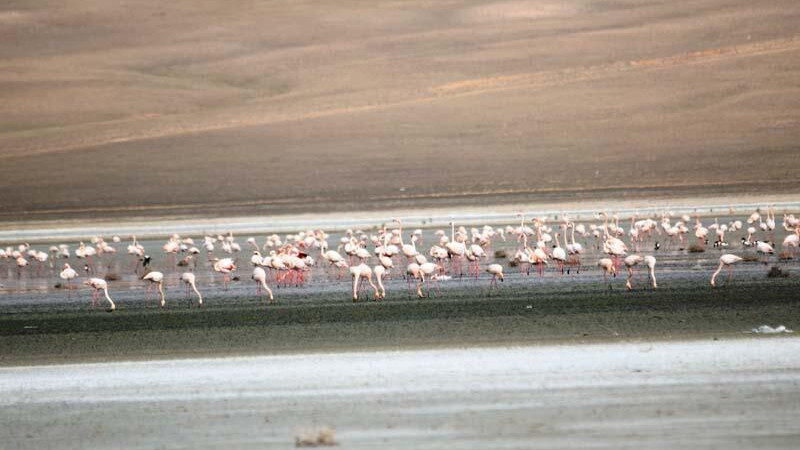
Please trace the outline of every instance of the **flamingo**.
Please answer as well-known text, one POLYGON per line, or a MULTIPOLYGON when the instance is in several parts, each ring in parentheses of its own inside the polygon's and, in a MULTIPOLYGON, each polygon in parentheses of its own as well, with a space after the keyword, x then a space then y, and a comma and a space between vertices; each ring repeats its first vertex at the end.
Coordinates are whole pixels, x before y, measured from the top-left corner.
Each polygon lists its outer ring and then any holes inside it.
POLYGON ((371 256, 369 252, 366 248, 363 247, 364 243, 359 243, 358 246, 355 251, 355 256, 362 262, 364 262, 370 258, 371 256))
POLYGON ((148 292, 151 285, 157 285, 160 298, 160 307, 165 307, 165 297, 163 289, 163 282, 164 276, 162 272, 156 271, 152 271, 145 274, 141 279, 150 283, 148 286, 148 292))
POLYGON ((88 286, 94 289, 92 297, 92 303, 93 307, 96 304, 99 297, 99 292, 102 290, 104 293, 106 298, 110 305, 108 312, 112 312, 115 311, 116 307, 115 303, 113 301, 109 296, 107 283, 105 280, 98 278, 90 278, 83 283, 88 286))
POLYGON ((59 274, 60 278, 67 281, 68 298, 70 298, 71 294, 72 285, 71 284, 73 279, 77 277, 78 273, 73 269, 71 267, 67 262, 63 266, 63 270, 59 274))
POLYGON ((384 266, 379 264, 379 265, 374 266, 373 271, 376 277, 377 284, 379 288, 380 294, 379 299, 384 299, 386 295, 386 291, 382 280, 384 276, 388 271, 384 266))
POLYGON ((707 238, 709 231, 709 229, 703 226, 698 216, 696 216, 696 222, 694 227, 695 229, 695 235, 698 240, 699 247, 704 249, 707 238))
POLYGON ((252 255, 250 261, 253 266, 258 266, 263 265, 264 262, 261 253, 257 250, 255 250, 252 255))
POLYGON ((255 281, 257 285, 257 295, 260 295, 262 287, 267 293, 269 298, 270 304, 274 299, 272 290, 269 288, 266 282, 267 277, 266 273, 263 268, 259 267, 255 267, 252 274, 251 279, 255 281))
MULTIPOLYGON (((598 261, 597 265, 603 270, 604 280, 607 284, 608 280, 608 275, 612 275, 616 278, 616 268, 614 262, 609 258, 603 258, 598 261)), ((610 288, 610 283, 609 286, 610 288)))
POLYGON ((45 252, 41 251, 35 251, 33 255, 33 257, 38 264, 37 267, 37 273, 40 274, 42 269, 49 258, 49 254, 45 252))
POLYGON ((608 235, 604 243, 604 253, 609 254, 612 258, 616 270, 619 266, 620 258, 627 255, 627 247, 624 242, 617 238, 608 235))
POLYGON ((711 278, 710 283, 712 287, 716 287, 715 281, 717 276, 724 267, 728 267, 729 274, 728 281, 730 282, 732 278, 732 265, 744 259, 736 255, 730 254, 724 254, 719 258, 720 264, 717 270, 713 274, 711 278))
POLYGON ((402 236, 402 222, 398 219, 393 220, 398 224, 399 229, 399 233, 398 233, 400 240, 399 242, 401 246, 400 249, 403 254, 407 259, 408 263, 419 253, 416 248, 417 235, 413 233, 410 235, 411 244, 404 244, 402 236))
MULTIPOLYGON (((411 285, 411 278, 418 279, 421 277, 420 266, 418 263, 411 263, 407 265, 406 272, 406 278, 408 286, 409 297, 410 299, 411 285)), ((421 290, 421 283, 417 290, 418 297, 423 297, 421 290)))
POLYGON ((358 264, 360 265, 350 267, 350 272, 353 280, 352 289, 352 294, 353 302, 358 302, 358 292, 361 281, 365 279, 374 290, 374 298, 377 300, 380 296, 378 289, 372 280, 372 269, 364 263, 358 264))
MULTIPOLYGON (((203 299, 201 295, 196 286, 196 275, 190 272, 185 272, 180 275, 180 280, 185 283, 187 291, 187 297, 189 297, 188 292, 190 288, 194 291, 198 298, 198 304, 201 308, 203 304, 203 299)), ((191 307, 192 303, 190 297, 189 303, 189 307, 191 307)))
POLYGON ((430 297, 430 281, 434 281, 436 290, 438 294, 441 294, 438 284, 439 275, 443 270, 442 266, 440 265, 429 262, 419 265, 420 280, 418 286, 418 293, 421 292, 422 283, 424 283, 428 286, 427 293, 430 297))
POLYGON ((169 262, 170 266, 173 266, 175 262, 175 256, 180 250, 180 243, 177 235, 170 237, 167 243, 163 244, 163 251, 167 254, 169 258, 169 262))
POLYGON ((487 266, 486 271, 493 276, 490 282, 490 291, 492 287, 497 287, 497 279, 499 278, 502 283, 504 280, 503 269, 502 265, 498 264, 491 264, 487 266))
POLYGON ((650 255, 646 255, 644 258, 644 261, 648 268, 649 274, 651 281, 653 289, 657 289, 657 281, 655 275, 655 270, 656 258, 650 255))
POLYGON ((221 259, 213 258, 213 270, 223 275, 223 284, 225 291, 228 288, 229 276, 230 273, 236 270, 236 266, 231 258, 225 258, 221 259))
POLYGON ((643 257, 636 255, 630 255, 624 259, 624 264, 627 266, 628 276, 626 283, 627 290, 632 290, 632 285, 633 273, 635 266, 642 262, 646 264, 648 268, 648 272, 652 285, 653 289, 657 289, 657 283, 654 272, 656 260, 653 256, 647 255, 643 257))
MULTIPOLYGON (((127 253, 135 258, 136 262, 134 266, 134 272, 137 272, 142 258, 144 257, 145 253, 144 247, 139 244, 135 235, 131 235, 132 241, 127 247, 127 253)), ((76 250, 76 255, 78 254, 78 250, 76 250)))
POLYGON ((450 272, 454 276, 453 265, 457 266, 459 270, 459 276, 463 278, 463 271, 461 262, 465 256, 466 252, 466 247, 464 243, 456 240, 454 222, 450 222, 451 228, 451 240, 445 244, 451 263, 450 272))
POLYGON ((531 260, 528 247, 523 249, 518 249, 514 256, 514 261, 518 264, 520 274, 530 275, 530 268, 531 260))
POLYGON ((279 277, 278 273, 280 272, 289 270, 289 268, 285 263, 283 255, 279 255, 274 250, 270 252, 270 269, 276 271, 275 276, 276 284, 283 280, 283 276, 279 277))
POLYGON ((446 248, 442 247, 438 245, 433 245, 430 250, 429 254, 437 263, 441 263, 447 258, 449 254, 446 248))
MULTIPOLYGON (((394 266, 393 262, 391 258, 382 253, 378 253, 378 257, 380 265, 384 267, 387 271, 391 270, 394 266)), ((418 254, 414 256, 414 260, 415 259, 421 256, 424 258, 424 255, 423 255, 418 254)))
MULTIPOLYGON (((566 261, 566 253, 564 248, 560 247, 559 237, 561 233, 555 233, 555 243, 551 254, 551 258, 557 262, 559 267, 561 271, 561 275, 565 274, 564 273, 564 265, 566 261)), ((565 244, 566 242, 566 235, 565 237, 565 244)))
POLYGON ((254 250, 257 251, 260 249, 254 237, 249 237, 248 239, 247 237, 246 243, 254 247, 254 250))
POLYGON ((763 263, 767 265, 767 259, 768 255, 774 254, 774 249, 769 243, 761 241, 756 241, 757 253, 764 255, 763 263))
MULTIPOLYGON (((329 250, 321 254, 322 258, 329 262, 330 266, 337 267, 341 268, 341 266, 336 264, 344 263, 344 258, 337 251, 333 250, 329 250)), ((338 270, 339 274, 338 278, 341 279, 342 275, 342 270, 338 270)), ((343 268, 347 268, 346 264, 343 268)))
POLYGON ((289 277, 289 281, 285 281, 285 285, 294 280, 296 286, 302 285, 305 281, 304 274, 309 268, 304 259, 294 254, 286 254, 283 259, 289 271, 287 273, 283 278, 289 277))
POLYGON ((774 238, 774 231, 776 227, 775 217, 774 214, 774 210, 772 206, 768 206, 768 214, 766 223, 767 229, 770 233, 771 237, 771 239, 774 238))
POLYGON ((482 254, 482 249, 478 244, 473 244, 466 249, 465 258, 468 262, 468 278, 474 274, 475 278, 477 279, 479 275, 480 256, 473 251, 473 247, 480 250, 482 254))
POLYGON ((800 245, 800 226, 795 229, 794 234, 790 234, 785 237, 782 244, 782 248, 784 248, 788 252, 790 248, 792 257, 796 257, 797 252, 800 245))
POLYGON ((16 258, 17 272, 17 277, 20 278, 21 276, 21 269, 29 265, 29 262, 21 255, 16 258))
POLYGON ((584 251, 581 244, 575 241, 575 236, 576 226, 573 221, 571 224, 571 239, 572 253, 575 257, 578 268, 578 274, 580 271, 580 265, 581 267, 580 256, 584 251))
POLYGON ((624 259, 624 263, 627 269, 628 277, 626 282, 626 286, 628 290, 632 290, 632 286, 631 281, 633 277, 633 273, 635 266, 639 263, 643 261, 643 257, 639 255, 629 255, 624 259))
POLYGON ((544 267, 549 264, 547 263, 548 256, 542 248, 538 247, 534 249, 530 255, 530 259, 531 263, 536 265, 539 276, 543 276, 544 271, 544 267))

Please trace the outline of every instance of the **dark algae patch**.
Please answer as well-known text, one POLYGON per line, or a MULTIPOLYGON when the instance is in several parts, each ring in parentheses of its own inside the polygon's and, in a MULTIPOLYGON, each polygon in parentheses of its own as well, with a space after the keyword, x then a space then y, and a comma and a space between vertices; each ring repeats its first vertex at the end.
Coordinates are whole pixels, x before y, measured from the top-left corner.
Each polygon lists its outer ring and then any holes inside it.
POLYGON ((675 279, 659 290, 624 291, 617 286, 612 291, 600 283, 569 286, 548 286, 535 283, 508 285, 490 298, 480 286, 456 284, 446 287, 438 297, 410 301, 404 292, 393 292, 386 301, 351 303, 342 296, 329 293, 294 294, 281 297, 278 303, 269 306, 250 297, 209 299, 204 309, 187 309, 184 302, 175 301, 163 310, 145 307, 139 302, 122 303, 115 314, 74 306, 8 307, 0 316, 0 364, 15 364, 257 354, 453 346, 535 344, 541 342, 614 339, 667 339, 718 334, 739 334, 761 324, 784 324, 795 329, 800 321, 797 292, 798 284, 793 278, 765 278, 711 289, 703 280, 675 279))

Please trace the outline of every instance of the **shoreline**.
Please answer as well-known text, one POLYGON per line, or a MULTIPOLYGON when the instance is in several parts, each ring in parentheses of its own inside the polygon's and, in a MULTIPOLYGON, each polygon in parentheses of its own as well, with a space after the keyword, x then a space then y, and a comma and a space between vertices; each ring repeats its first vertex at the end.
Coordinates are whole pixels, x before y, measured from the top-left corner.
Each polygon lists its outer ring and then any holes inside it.
MULTIPOLYGON (((56 219, 51 220, 7 221, 0 224, 0 243, 11 244, 22 242, 37 243, 52 243, 67 240, 87 240, 94 236, 127 235, 136 234, 139 239, 161 238, 173 234, 216 234, 232 232, 239 234, 282 233, 312 228, 328 231, 340 231, 350 228, 374 228, 395 218, 401 218, 406 226, 425 227, 444 226, 455 220, 460 225, 502 224, 515 221, 520 210, 529 216, 551 216, 565 214, 573 215, 579 220, 590 220, 593 214, 599 211, 597 200, 511 203, 477 207, 438 207, 426 205, 414 209, 406 208, 368 211, 280 214, 268 216, 248 215, 234 215, 230 217, 188 216, 159 216, 134 219, 128 218, 56 219)), ((658 199, 607 200, 601 204, 603 210, 619 214, 621 220, 626 220, 635 214, 657 214, 667 210, 675 214, 697 214, 703 217, 714 216, 719 211, 725 213, 748 214, 758 208, 774 204, 777 214, 800 211, 800 195, 780 194, 776 195, 736 195, 658 199)))
POLYGON ((271 358, 317 357, 321 356, 344 355, 395 354, 417 352, 421 352, 505 349, 527 348, 534 349, 572 348, 611 345, 628 345, 674 343, 689 344, 713 341, 723 341, 730 342, 754 339, 800 339, 796 333, 760 334, 745 331, 741 332, 720 333, 702 332, 678 335, 595 336, 591 337, 554 338, 534 341, 499 340, 460 345, 453 343, 444 343, 412 344, 401 346, 391 345, 361 346, 312 349, 308 351, 300 350, 279 350, 274 352, 242 351, 229 354, 192 352, 142 355, 130 358, 81 358, 64 361, 54 357, 31 361, 19 360, 9 363, 0 360, 0 370, 63 367, 128 363, 181 361, 186 363, 208 361, 222 363, 228 360, 241 360, 271 358))

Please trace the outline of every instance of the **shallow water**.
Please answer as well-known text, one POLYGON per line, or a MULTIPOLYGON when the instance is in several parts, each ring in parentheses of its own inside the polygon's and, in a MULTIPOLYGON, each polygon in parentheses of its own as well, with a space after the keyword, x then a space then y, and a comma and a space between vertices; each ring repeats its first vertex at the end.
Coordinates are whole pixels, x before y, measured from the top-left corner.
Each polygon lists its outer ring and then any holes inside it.
MULTIPOLYGON (((123 302, 156 301, 156 291, 147 292, 148 283, 140 280, 143 268, 137 266, 137 258, 126 254, 126 247, 130 242, 126 239, 114 246, 118 253, 114 255, 95 256, 91 264, 93 273, 84 268, 90 263, 73 255, 77 244, 70 245, 72 259, 56 259, 43 264, 32 262, 30 266, 19 272, 11 259, 0 260, 0 295, 0 305, 88 303, 92 291, 74 279, 72 292, 53 286, 64 282, 57 277, 62 263, 69 262, 82 278, 114 274, 118 279, 108 283, 112 298, 123 302)), ((245 242, 248 236, 236 236, 243 251, 231 254, 223 254, 218 243, 213 254, 207 254, 204 249, 186 267, 178 267, 175 263, 187 255, 166 255, 161 248, 165 240, 139 240, 153 260, 149 268, 164 272, 167 300, 186 301, 187 295, 179 277, 183 271, 195 271, 198 287, 205 297, 221 299, 256 295, 255 286, 250 280, 252 247, 245 242), (221 276, 212 270, 212 257, 232 257, 240 267, 234 275, 241 278, 223 289, 221 276)), ((603 275, 594 263, 604 256, 597 248, 598 242, 591 238, 576 238, 583 246, 585 252, 581 257, 581 273, 576 273, 576 266, 571 267, 568 275, 563 276, 552 260, 541 277, 537 276, 535 267, 530 267, 530 275, 520 273, 520 268, 509 267, 507 258, 494 258, 495 251, 504 250, 510 257, 520 245, 512 235, 505 241, 496 238, 486 252, 488 257, 481 261, 479 280, 458 277, 438 283, 441 288, 472 286, 486 288, 491 277, 483 270, 491 263, 498 262, 505 266, 506 282, 500 286, 543 283, 552 288, 566 288, 573 284, 603 284, 603 275)), ((668 286, 673 280, 709 278, 718 265, 718 256, 728 252, 761 260, 754 247, 745 248, 739 243, 747 230, 727 234, 728 248, 719 250, 708 244, 704 253, 691 253, 679 249, 679 242, 669 245, 663 235, 641 244, 639 254, 651 254, 657 258, 656 272, 660 286, 668 286), (661 250, 654 250, 653 241, 660 241, 661 250)), ((278 296, 291 294, 295 301, 302 301, 302 293, 327 293, 347 299, 350 288, 349 273, 344 270, 342 278, 320 257, 318 249, 311 249, 310 254, 317 263, 305 276, 307 282, 302 286, 280 286, 275 280, 276 274, 271 274, 271 284, 278 296)), ((735 280, 763 278, 771 265, 777 265, 790 274, 798 270, 798 260, 781 261, 774 255, 767 258, 768 266, 758 261, 737 263, 734 273, 735 280)), ((409 286, 404 279, 405 257, 394 257, 394 266, 386 282, 389 298, 407 297, 409 286)), ((424 255, 437 238, 433 235, 437 228, 423 228, 423 241, 417 247, 424 255)), ((777 254, 786 231, 779 227, 771 234, 758 233, 756 237, 774 239, 777 254)), ((646 265, 640 264, 636 272, 634 284, 641 289, 648 286, 646 265)), ((623 264, 617 277, 610 280, 612 284, 624 289, 625 271, 623 264)), ((342 232, 330 233, 328 241, 331 249, 337 248, 342 232)), ((745 222, 745 216, 719 216, 719 223, 725 223, 737 219, 745 222)), ((691 229, 686 247, 696 242, 691 229)), ((195 245, 201 248, 202 236, 194 235, 195 245)), ((49 245, 33 245, 36 250, 48 251, 49 245)), ((253 235, 260 246, 264 243, 263 235, 253 235)), ((406 237, 415 227, 407 226, 404 230, 406 237)), ((270 248, 260 248, 263 254, 268 254, 270 248)), ((467 275, 467 266, 465 262, 461 268, 467 275)), ((368 263, 378 264, 374 256, 368 263)), ((549 224, 556 229, 558 223, 554 221, 549 224)), ((629 223, 621 221, 620 225, 628 227, 629 223)), ((449 271, 449 262, 442 264, 449 271)))

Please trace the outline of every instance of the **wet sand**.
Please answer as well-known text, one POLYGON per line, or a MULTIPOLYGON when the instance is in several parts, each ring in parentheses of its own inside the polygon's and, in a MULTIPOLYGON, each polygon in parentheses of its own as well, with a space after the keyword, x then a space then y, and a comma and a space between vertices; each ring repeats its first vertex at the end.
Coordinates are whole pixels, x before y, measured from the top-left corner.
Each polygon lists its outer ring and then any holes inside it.
POLYGON ((715 448, 746 449, 751 448, 794 449, 800 436, 800 339, 795 337, 737 339, 486 347, 482 348, 285 355, 237 358, 176 360, 0 368, 0 438, 5 446, 16 449, 183 448, 291 448, 298 432, 332 426, 342 448, 443 448, 474 449, 497 448, 715 448))

